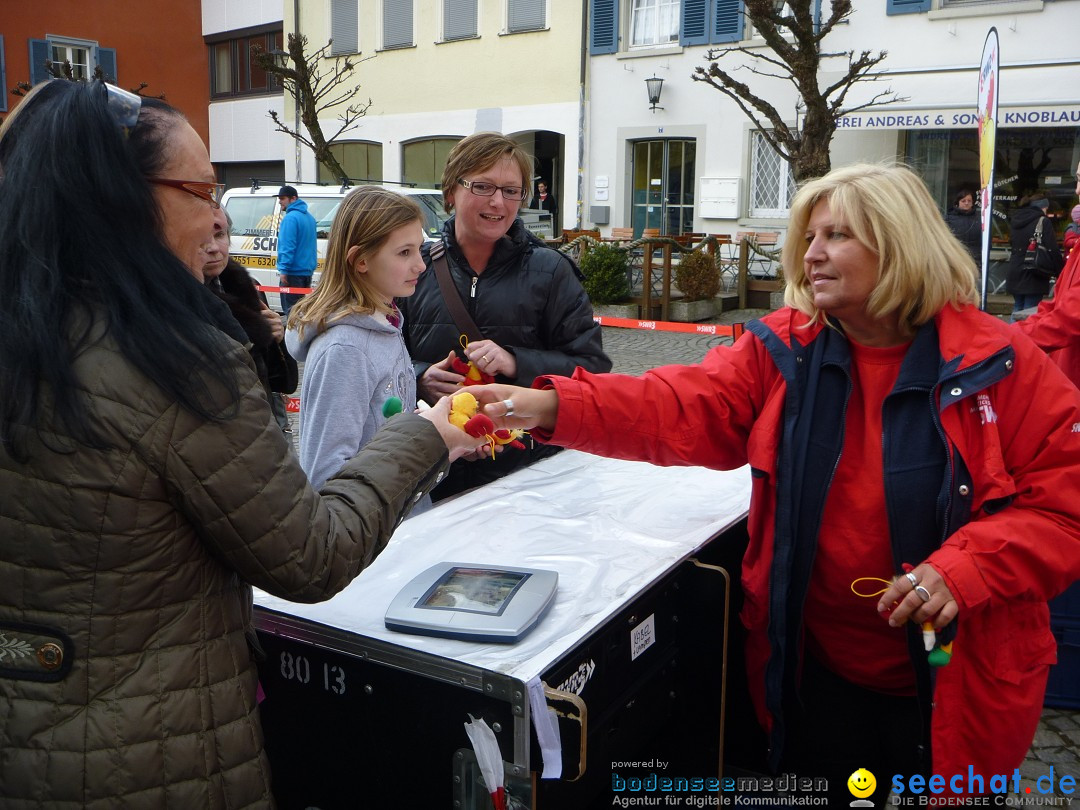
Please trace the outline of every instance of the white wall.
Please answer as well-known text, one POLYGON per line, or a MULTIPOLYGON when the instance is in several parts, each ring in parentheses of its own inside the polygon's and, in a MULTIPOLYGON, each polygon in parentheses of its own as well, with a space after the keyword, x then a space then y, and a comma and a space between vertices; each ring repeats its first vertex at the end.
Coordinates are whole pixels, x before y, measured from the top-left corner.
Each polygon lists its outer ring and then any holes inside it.
POLYGON ((283 115, 283 96, 274 96, 264 96, 248 99, 214 102, 210 103, 210 158, 214 162, 285 160, 292 156, 292 139, 282 133, 276 132, 267 110, 273 109, 283 115))
POLYGON ((202 0, 202 28, 204 36, 234 30, 282 21, 283 17, 283 0, 202 0))

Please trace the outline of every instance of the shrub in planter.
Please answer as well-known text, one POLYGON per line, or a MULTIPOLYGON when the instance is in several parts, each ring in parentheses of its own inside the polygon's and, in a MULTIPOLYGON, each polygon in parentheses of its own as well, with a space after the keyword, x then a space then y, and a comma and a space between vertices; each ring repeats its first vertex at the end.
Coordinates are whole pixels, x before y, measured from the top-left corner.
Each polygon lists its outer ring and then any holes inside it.
POLYGON ((676 285, 688 301, 708 300, 716 297, 720 290, 720 272, 713 258, 702 250, 695 250, 682 256, 675 272, 676 285))
POLYGON ((583 286, 590 300, 596 304, 618 303, 627 299, 630 291, 627 270, 627 255, 625 250, 617 246, 601 244, 592 247, 582 259, 580 265, 584 277, 583 286))

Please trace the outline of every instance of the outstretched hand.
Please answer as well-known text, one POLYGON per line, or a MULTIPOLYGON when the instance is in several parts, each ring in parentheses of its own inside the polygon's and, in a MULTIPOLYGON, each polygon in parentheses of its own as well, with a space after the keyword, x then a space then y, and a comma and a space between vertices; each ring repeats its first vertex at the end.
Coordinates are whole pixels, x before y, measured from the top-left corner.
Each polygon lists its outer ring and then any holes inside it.
POLYGON ((439 398, 457 393, 461 390, 464 377, 451 369, 451 363, 455 356, 455 352, 451 351, 446 358, 429 366, 418 381, 419 396, 432 402, 439 398))
POLYGON ((449 460, 452 462, 474 451, 479 447, 488 443, 485 437, 475 438, 449 422, 451 404, 450 397, 441 397, 433 407, 420 411, 418 415, 432 423, 438 431, 449 451, 449 460))
POLYGON ((483 412, 492 419, 497 428, 530 430, 535 427, 550 432, 555 428, 558 411, 558 393, 553 389, 536 389, 500 384, 491 384, 480 386, 473 386, 468 390, 477 398, 483 412))

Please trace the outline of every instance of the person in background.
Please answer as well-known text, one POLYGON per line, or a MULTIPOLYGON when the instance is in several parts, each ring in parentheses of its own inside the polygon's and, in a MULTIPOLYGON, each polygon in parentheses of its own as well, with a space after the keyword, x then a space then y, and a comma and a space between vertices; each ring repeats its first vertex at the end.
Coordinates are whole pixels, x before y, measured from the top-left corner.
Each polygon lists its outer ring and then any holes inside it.
MULTIPOLYGON (((1053 298, 1040 302, 1037 311, 1029 317, 1016 323, 1016 327, 1030 338, 1048 354, 1076 386, 1080 387, 1080 249, 1073 249, 1055 285, 1053 298)), ((1076 168, 1076 193, 1080 197, 1080 163, 1076 168)), ((1075 222, 1080 213, 1080 204, 1072 209, 1072 216, 1075 222)))
MULTIPOLYGON (((280 187, 278 194, 279 205, 282 215, 278 231, 278 252, 277 265, 280 286, 310 288, 314 272, 317 266, 317 248, 316 221, 309 211, 306 203, 298 197, 297 189, 290 185, 280 187)), ((280 298, 284 316, 288 316, 292 306, 302 298, 303 294, 281 293, 280 298)))
POLYGON ((1059 260, 1057 268, 1061 267, 1061 257, 1052 224, 1046 215, 1049 208, 1049 200, 1043 192, 1036 192, 1033 196, 1022 199, 1019 207, 1013 211, 1010 217, 1010 241, 1011 247, 1010 262, 1006 278, 1006 292, 1014 296, 1013 313, 1036 306, 1050 291, 1050 277, 1025 267, 1024 260, 1029 244, 1034 241, 1034 235, 1039 222, 1043 222, 1042 233, 1042 245, 1059 260))
POLYGON ((661 367, 636 377, 576 371, 571 379, 542 375, 530 390, 496 383, 475 390, 497 427, 530 429, 543 441, 603 455, 661 464, 751 469, 750 542, 742 568, 748 673, 756 708, 769 737, 768 762, 774 770, 828 778, 830 806, 848 806, 847 777, 859 766, 878 775, 874 806, 884 807, 890 790, 882 775, 1010 774, 1023 760, 1038 726, 1049 667, 1056 659, 1046 603, 1080 575, 1080 393, 1033 343, 1004 322, 979 310, 970 257, 950 234, 922 180, 907 168, 855 164, 806 183, 794 196, 783 257, 786 307, 750 324, 735 345, 715 347, 699 365, 661 367))
MULTIPOLYGON (((439 285, 440 265, 433 259, 432 243, 424 244, 423 255, 430 272, 422 274, 413 297, 399 299, 407 348, 413 360, 419 396, 429 402, 460 390, 465 377, 451 366, 456 353, 499 381, 529 385, 537 375, 548 373, 569 374, 579 366, 595 372, 610 371, 611 361, 603 351, 601 329, 593 320, 592 307, 580 283, 580 273, 570 258, 549 248, 526 229, 516 214, 529 192, 532 173, 531 158, 516 141, 498 133, 481 132, 461 140, 450 153, 441 179, 445 209, 453 214, 444 227, 440 247, 445 249, 446 277, 458 308, 463 308, 481 332, 463 347, 460 341, 465 330, 439 285)), ((478 453, 454 465, 445 481, 432 493, 435 501, 498 478, 555 451, 533 446, 523 451, 508 449, 493 460, 478 453)))
POLYGON ((378 554, 413 503, 433 486, 449 461, 479 444, 448 424, 449 403, 436 403, 428 415, 399 414, 318 493, 310 484, 273 420, 249 352, 221 330, 236 325, 226 306, 200 282, 221 191, 204 144, 181 114, 164 103, 105 84, 51 80, 35 86, 0 126, 0 283, 11 294, 0 296, 0 620, 4 654, 0 676, 0 807, 196 808, 272 806, 271 779, 258 712, 251 586, 293 601, 323 601, 342 589, 378 554))
POLYGON ((231 220, 225 208, 215 210, 213 242, 208 246, 207 261, 202 270, 202 277, 207 287, 227 304, 232 315, 243 330, 242 339, 230 334, 239 342, 247 342, 258 375, 263 384, 277 423, 284 433, 292 433, 283 401, 283 394, 291 394, 296 390, 298 381, 298 366, 284 345, 285 330, 281 318, 269 307, 264 293, 260 292, 245 267, 229 259, 231 220))
POLYGON ((964 246, 972 256, 977 266, 982 267, 982 242, 981 219, 975 206, 975 194, 971 189, 963 188, 958 191, 954 198, 954 206, 946 213, 945 220, 951 232, 964 246))
POLYGON ((287 346, 304 365, 300 433, 300 463, 316 488, 368 443, 391 414, 387 411, 414 410, 417 404, 414 371, 401 331, 401 317, 393 299, 411 297, 425 266, 419 250, 424 241, 421 210, 412 199, 372 185, 353 190, 344 198, 331 228, 326 261, 318 289, 294 307, 289 319, 287 346))
POLYGON ((558 206, 556 198, 549 192, 549 188, 546 182, 541 180, 537 185, 537 194, 536 207, 541 210, 550 212, 551 216, 552 233, 558 233, 558 206))
POLYGON ((1063 254, 1067 258, 1080 240, 1080 205, 1077 205, 1072 208, 1070 216, 1071 220, 1065 231, 1063 241, 1063 254))

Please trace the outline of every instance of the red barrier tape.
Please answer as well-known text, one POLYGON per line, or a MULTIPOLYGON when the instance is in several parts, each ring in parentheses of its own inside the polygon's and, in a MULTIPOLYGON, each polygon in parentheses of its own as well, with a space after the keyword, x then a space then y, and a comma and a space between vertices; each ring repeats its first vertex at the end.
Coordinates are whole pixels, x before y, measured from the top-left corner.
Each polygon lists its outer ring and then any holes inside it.
POLYGON ((594 316, 594 321, 602 326, 638 329, 650 331, 661 331, 700 334, 731 337, 734 341, 744 333, 744 325, 740 323, 727 325, 656 321, 619 318, 604 316, 594 316))
POLYGON ((274 292, 290 294, 308 294, 313 292, 313 288, 302 288, 284 287, 272 286, 256 285, 257 289, 264 292, 274 292))

